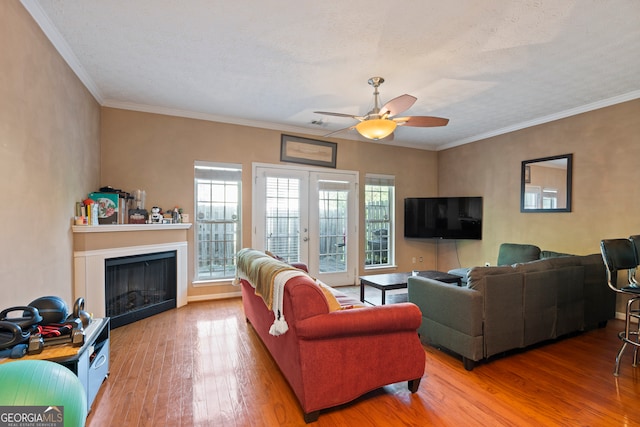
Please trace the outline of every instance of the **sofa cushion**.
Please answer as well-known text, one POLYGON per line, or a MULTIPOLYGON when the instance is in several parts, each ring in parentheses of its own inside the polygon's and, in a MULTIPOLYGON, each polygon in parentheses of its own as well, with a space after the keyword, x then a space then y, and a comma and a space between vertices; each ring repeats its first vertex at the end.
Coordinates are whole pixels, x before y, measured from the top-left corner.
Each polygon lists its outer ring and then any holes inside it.
POLYGON ((499 246, 499 252, 497 262, 497 266, 510 265, 517 263, 523 263, 539 259, 541 251, 540 248, 534 245, 524 244, 504 243, 499 246))
POLYGON ((540 258, 542 259, 551 258, 562 257, 573 256, 570 254, 564 253, 546 250, 542 250, 540 254, 540 258))
POLYGON ((548 258, 554 268, 559 268, 571 266, 578 266, 582 265, 581 256, 562 256, 558 257, 548 258))
POLYGON ((485 276, 496 275, 515 273, 514 267, 508 266, 494 266, 492 267, 474 267, 470 269, 468 276, 468 280, 467 284, 468 288, 477 290, 482 292, 484 290, 485 276))
POLYGON ((554 266, 551 259, 538 259, 533 261, 522 263, 518 263, 513 265, 515 270, 521 273, 529 273, 543 271, 548 270, 553 268, 554 266))

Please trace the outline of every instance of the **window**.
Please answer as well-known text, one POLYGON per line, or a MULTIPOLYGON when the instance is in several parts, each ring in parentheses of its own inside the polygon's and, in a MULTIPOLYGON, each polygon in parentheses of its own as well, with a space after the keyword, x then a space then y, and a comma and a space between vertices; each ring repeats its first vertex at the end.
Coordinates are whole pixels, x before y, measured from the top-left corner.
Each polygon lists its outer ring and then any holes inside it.
POLYGON ((229 164, 220 164, 195 161, 195 195, 196 207, 195 224, 196 228, 195 239, 195 247, 197 264, 196 269, 196 281, 207 281, 234 278, 235 273, 236 255, 241 247, 241 165, 229 164))
POLYGON ((526 185, 524 196, 524 209, 558 209, 558 190, 554 188, 542 188, 539 186, 526 185))
POLYGON ((558 190, 554 188, 543 188, 542 195, 542 209, 558 209, 558 190))
POLYGON ((540 207, 541 194, 541 190, 540 186, 526 185, 525 189, 524 200, 524 209, 539 209, 540 207))
POLYGON ((389 266, 394 264, 394 244, 395 238, 393 233, 395 218, 394 212, 395 200, 395 181, 393 176, 373 175, 367 175, 365 183, 365 263, 366 267, 389 266))

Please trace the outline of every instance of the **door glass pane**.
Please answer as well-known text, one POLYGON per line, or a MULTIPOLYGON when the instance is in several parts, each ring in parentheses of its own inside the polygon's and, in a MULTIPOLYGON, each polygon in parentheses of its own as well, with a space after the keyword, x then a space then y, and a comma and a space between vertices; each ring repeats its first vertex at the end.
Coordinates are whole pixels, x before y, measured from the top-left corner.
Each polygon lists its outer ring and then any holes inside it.
POLYGON ((342 272, 346 271, 347 265, 345 255, 348 251, 346 238, 347 226, 348 200, 349 183, 336 181, 318 181, 319 189, 318 193, 319 203, 319 273, 342 272))
POLYGON ((300 179, 290 178, 266 177, 266 212, 265 245, 267 250, 283 258, 288 262, 300 262, 299 234, 300 228, 300 179))

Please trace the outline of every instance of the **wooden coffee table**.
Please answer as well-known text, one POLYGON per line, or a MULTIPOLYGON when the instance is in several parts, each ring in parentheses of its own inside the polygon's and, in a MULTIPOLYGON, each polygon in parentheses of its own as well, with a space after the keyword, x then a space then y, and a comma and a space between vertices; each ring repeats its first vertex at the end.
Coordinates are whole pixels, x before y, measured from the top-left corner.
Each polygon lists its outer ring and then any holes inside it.
MULTIPOLYGON (((407 280, 413 273, 391 273, 387 274, 380 274, 364 276, 360 276, 360 300, 365 303, 365 286, 369 286, 381 290, 382 294, 381 299, 381 305, 384 305, 386 301, 386 291, 407 288, 407 280)), ((418 271, 418 276, 432 279, 448 283, 454 283, 461 286, 461 277, 433 270, 418 271)))

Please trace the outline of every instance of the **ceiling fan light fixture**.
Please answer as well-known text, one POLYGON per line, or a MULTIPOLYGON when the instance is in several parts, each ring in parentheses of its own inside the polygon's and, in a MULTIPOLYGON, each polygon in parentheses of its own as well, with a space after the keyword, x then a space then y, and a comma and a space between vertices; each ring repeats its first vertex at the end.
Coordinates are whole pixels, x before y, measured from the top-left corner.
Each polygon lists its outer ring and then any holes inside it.
POLYGON ((376 140, 384 138, 390 135, 398 125, 395 121, 387 119, 371 119, 369 120, 364 120, 356 125, 356 130, 365 138, 376 140))
POLYGON ((318 111, 314 113, 331 116, 351 118, 359 121, 356 125, 336 131, 330 133, 324 136, 329 136, 334 134, 343 130, 352 130, 355 128, 364 138, 375 140, 379 140, 387 137, 392 134, 398 125, 402 125, 412 127, 427 127, 446 126, 449 121, 448 119, 438 117, 420 116, 394 117, 402 113, 413 105, 417 98, 408 94, 401 95, 389 101, 380 108, 379 93, 378 88, 385 80, 381 77, 373 77, 368 80, 369 85, 374 86, 374 105, 373 109, 363 116, 341 113, 318 111))

